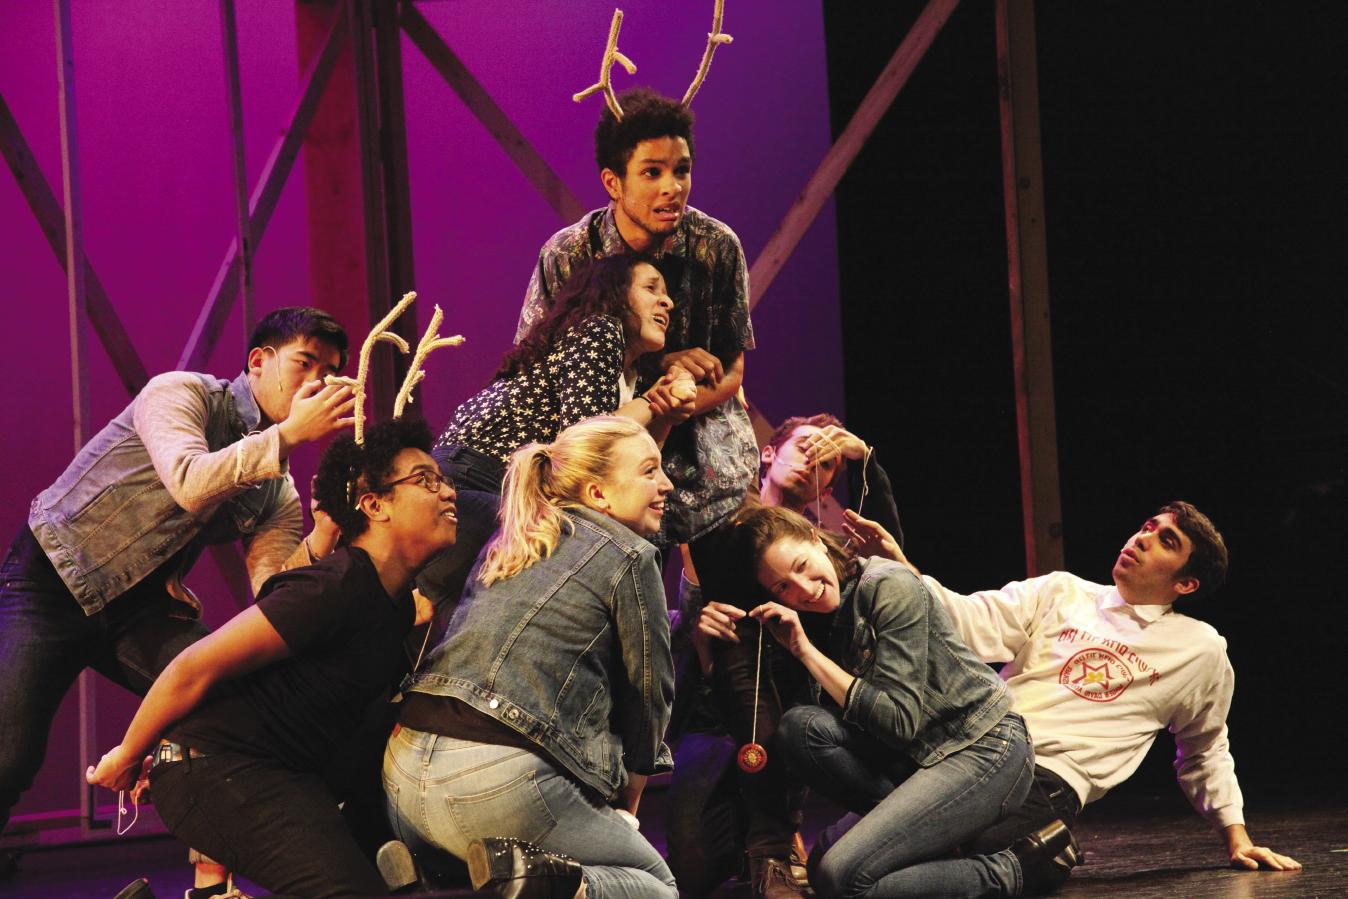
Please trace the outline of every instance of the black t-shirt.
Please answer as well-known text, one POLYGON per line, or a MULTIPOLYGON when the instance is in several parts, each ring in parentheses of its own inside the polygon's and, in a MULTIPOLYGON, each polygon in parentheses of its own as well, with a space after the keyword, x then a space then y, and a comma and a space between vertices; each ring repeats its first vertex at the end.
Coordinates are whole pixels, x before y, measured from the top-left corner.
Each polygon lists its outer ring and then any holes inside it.
POLYGON ((393 688, 410 666, 402 644, 415 618, 410 589, 391 599, 384 590, 369 556, 357 547, 344 547, 312 566, 279 573, 262 585, 257 605, 288 646, 291 657, 221 685, 200 706, 170 729, 168 739, 208 752, 228 751, 278 759, 298 770, 321 772, 342 742, 355 732, 367 705, 393 688))

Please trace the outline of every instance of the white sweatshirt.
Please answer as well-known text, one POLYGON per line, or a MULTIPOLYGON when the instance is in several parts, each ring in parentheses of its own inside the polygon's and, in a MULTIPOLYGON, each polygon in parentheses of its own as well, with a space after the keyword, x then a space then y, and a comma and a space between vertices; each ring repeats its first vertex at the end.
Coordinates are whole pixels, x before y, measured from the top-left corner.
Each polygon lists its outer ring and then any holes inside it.
POLYGON ((1229 748, 1226 720, 1234 687, 1234 673, 1226 654, 1226 641, 1209 625, 1173 611, 1171 606, 1129 606, 1114 587, 1094 584, 1063 571, 964 596, 951 592, 930 576, 922 578, 941 602, 969 647, 986 662, 1007 662, 1001 671, 1032 736, 1037 763, 1059 775, 1075 789, 1084 807, 1134 773, 1161 728, 1171 730, 1178 750, 1174 764, 1180 786, 1196 810, 1218 828, 1243 822, 1243 801, 1229 748))

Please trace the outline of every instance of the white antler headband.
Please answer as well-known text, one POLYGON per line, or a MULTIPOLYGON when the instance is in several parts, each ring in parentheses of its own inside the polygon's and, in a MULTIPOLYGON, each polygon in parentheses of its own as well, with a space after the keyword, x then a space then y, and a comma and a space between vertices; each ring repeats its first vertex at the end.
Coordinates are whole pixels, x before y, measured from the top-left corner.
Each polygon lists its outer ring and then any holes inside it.
MULTIPOLYGON (((325 378, 326 384, 349 386, 355 394, 354 437, 357 444, 364 444, 366 382, 368 378, 370 357, 375 345, 381 341, 393 343, 404 355, 411 351, 406 339, 390 330, 393 323, 409 308, 416 298, 416 292, 412 291, 405 294, 383 319, 373 327, 362 345, 356 378, 330 375, 325 378)), ((429 353, 438 348, 459 345, 465 341, 461 335, 442 339, 437 333, 444 315, 437 304, 428 329, 418 345, 412 364, 395 401, 393 417, 400 418, 410 398, 411 390, 425 378, 422 364, 429 353)))
MULTIPOLYGON (((618 121, 622 121, 624 115, 611 84, 611 70, 614 62, 620 63, 629 74, 636 74, 636 65, 616 48, 623 15, 621 9, 615 9, 597 83, 572 96, 577 103, 596 93, 602 92, 608 108, 618 121)), ((719 45, 731 43, 734 37, 721 31, 725 0, 715 0, 712 32, 708 34, 708 42, 697 71, 681 102, 681 106, 688 107, 701 86, 708 72, 716 49, 719 45)))

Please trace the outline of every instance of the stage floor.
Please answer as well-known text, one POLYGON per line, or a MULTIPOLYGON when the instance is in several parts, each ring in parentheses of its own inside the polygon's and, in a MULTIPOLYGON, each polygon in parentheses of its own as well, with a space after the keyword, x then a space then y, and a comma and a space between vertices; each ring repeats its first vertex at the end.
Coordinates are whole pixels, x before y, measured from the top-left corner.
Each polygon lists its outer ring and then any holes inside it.
MULTIPOLYGON (((1324 897, 1348 895, 1348 808, 1339 800, 1304 798, 1260 805, 1250 811, 1252 832, 1257 841, 1298 859, 1306 868, 1297 873, 1239 872, 1227 868, 1219 842, 1203 822, 1183 805, 1177 794, 1156 799, 1110 797, 1087 810, 1078 822, 1077 835, 1087 859, 1058 895, 1070 899, 1081 897, 1161 899, 1324 897)), ((46 847, 22 852, 14 875, 0 882, 0 895, 44 899, 107 899, 137 876, 148 876, 159 898, 180 897, 192 878, 183 847, 170 837, 151 837, 89 845, 46 847)), ((662 848, 664 791, 652 791, 643 803, 643 831, 662 848)), ((823 802, 809 805, 805 830, 808 838, 834 814, 823 802)), ((714 894, 715 899, 745 899, 751 894, 746 884, 728 883, 714 894)), ((435 895, 471 896, 465 891, 435 895)))

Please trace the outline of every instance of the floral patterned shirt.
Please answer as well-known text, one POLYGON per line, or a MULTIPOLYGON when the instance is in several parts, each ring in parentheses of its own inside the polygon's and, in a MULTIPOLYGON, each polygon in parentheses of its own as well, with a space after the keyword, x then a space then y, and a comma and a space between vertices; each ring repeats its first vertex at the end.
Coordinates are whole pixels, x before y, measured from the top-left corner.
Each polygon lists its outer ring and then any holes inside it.
MULTIPOLYGON (((708 350, 726 365, 755 345, 748 305, 748 269, 738 237, 723 223, 689 206, 677 228, 656 252, 674 305, 666 335, 666 353, 696 347, 708 350)), ((676 487, 667 501, 662 540, 684 542, 706 532, 734 511, 757 470, 757 448, 747 414, 735 398, 674 429, 664 449, 664 468, 676 487)), ((619 233, 611 205, 586 214, 581 220, 553 235, 542 248, 528 287, 516 335, 517 343, 542 317, 550 300, 582 262, 632 251, 619 233)))
POLYGON ((586 319, 568 330, 545 358, 514 375, 498 379, 460 405, 435 446, 461 445, 506 462, 515 450, 530 442, 552 442, 563 428, 586 417, 613 413, 619 405, 619 382, 623 373, 625 343, 621 322, 614 317, 597 315, 586 319))

